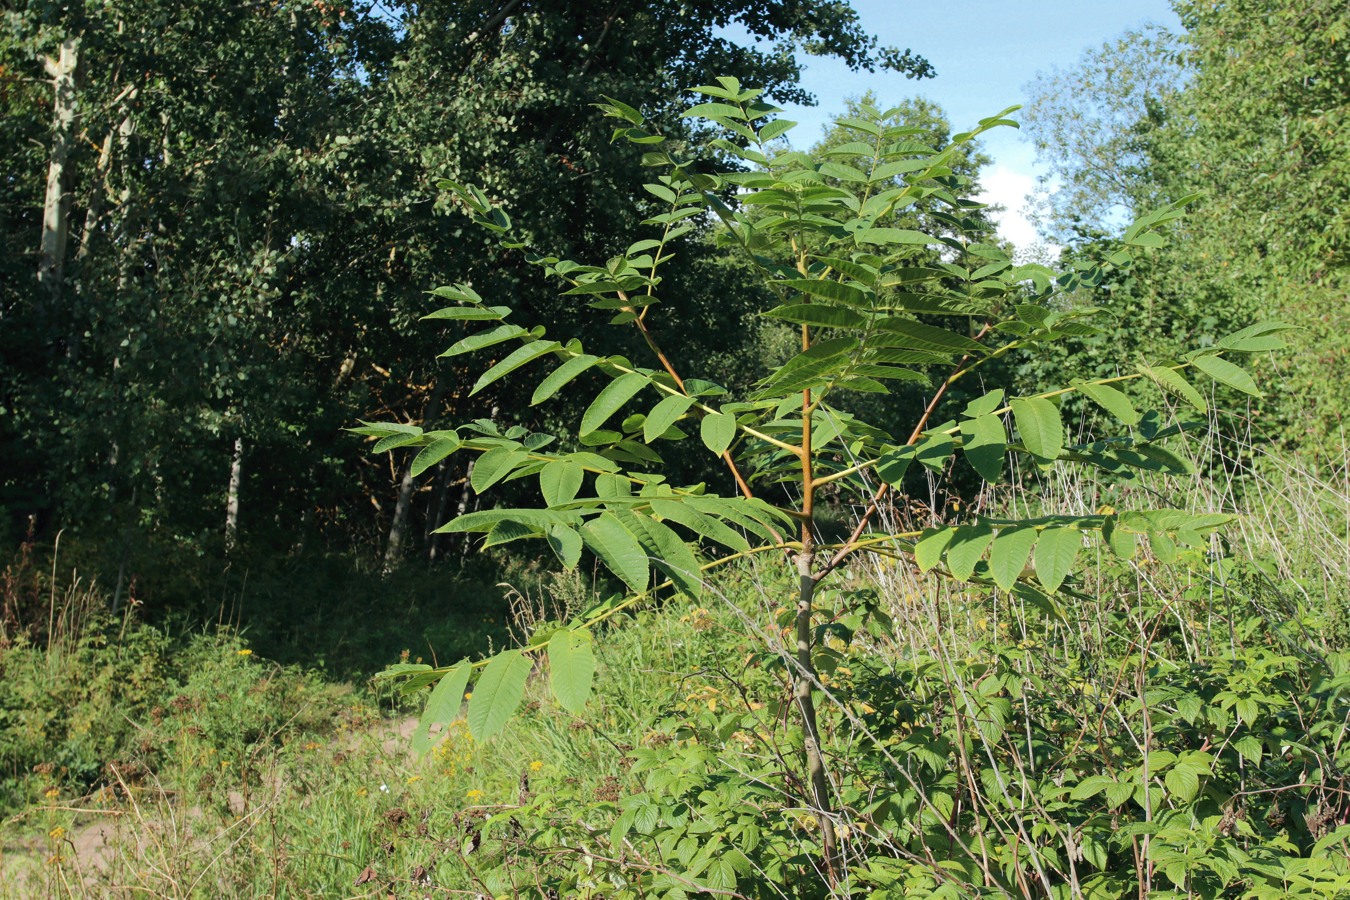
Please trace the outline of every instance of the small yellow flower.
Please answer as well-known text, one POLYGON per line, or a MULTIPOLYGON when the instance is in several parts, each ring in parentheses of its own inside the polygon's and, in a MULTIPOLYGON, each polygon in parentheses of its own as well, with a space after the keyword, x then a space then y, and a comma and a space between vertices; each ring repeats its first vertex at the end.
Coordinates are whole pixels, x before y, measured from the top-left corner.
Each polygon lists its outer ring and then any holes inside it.
POLYGON ((237 651, 237 655, 246 657, 253 655, 253 650, 249 649, 241 649, 237 651))
POLYGON ((48 799, 53 799, 59 796, 60 791, 57 787, 53 787, 48 789, 44 792, 44 796, 48 799))
POLYGON ((357 789, 356 794, 358 797, 362 797, 367 796, 368 792, 366 788, 362 787, 357 789))
POLYGON ((66 831, 62 826, 58 826, 49 831, 49 837, 54 840, 59 841, 65 836, 66 831))
POLYGON ((472 698, 473 694, 472 692, 466 692, 465 695, 465 700, 469 700, 472 698))
POLYGON ((530 771, 535 772, 542 770, 544 763, 541 761, 536 760, 529 763, 529 767, 530 771))
POLYGON ((473 789, 466 792, 466 798, 472 800, 476 800, 484 796, 484 792, 477 789, 473 789))
POLYGON ((421 776, 411 776, 406 779, 406 784, 411 785, 422 779, 421 776))

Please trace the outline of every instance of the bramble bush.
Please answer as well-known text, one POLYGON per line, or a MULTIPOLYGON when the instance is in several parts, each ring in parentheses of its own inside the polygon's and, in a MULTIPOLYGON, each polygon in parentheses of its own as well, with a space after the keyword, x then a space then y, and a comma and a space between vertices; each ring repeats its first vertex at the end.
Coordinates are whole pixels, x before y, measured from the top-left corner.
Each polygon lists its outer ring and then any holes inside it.
MULTIPOLYGON (((1254 325, 1177 360, 1119 360, 1120 373, 1013 395, 1005 386, 980 391, 959 410, 942 404, 951 385, 981 383, 1011 354, 1034 357, 1061 343, 1093 334, 1096 310, 1066 305, 1065 294, 1109 278, 1167 244, 1163 227, 1178 218, 1189 197, 1139 219, 1099 259, 1063 271, 1015 263, 1004 248, 988 242, 966 179, 947 166, 957 151, 991 128, 1013 125, 1007 110, 933 149, 897 116, 866 105, 837 124, 856 139, 808 156, 777 141, 793 126, 754 91, 726 78, 693 90, 705 99, 685 112, 707 123, 705 147, 676 146, 651 130, 638 110, 612 99, 598 105, 656 174, 646 190, 657 206, 628 250, 596 266, 557 258, 517 240, 509 214, 474 186, 442 181, 475 221, 560 284, 563 301, 583 304, 633 334, 642 357, 593 355, 580 342, 512 321, 512 309, 462 283, 432 292, 456 303, 426 318, 485 328, 459 338, 443 355, 492 354, 471 391, 508 379, 522 384, 530 364, 557 363, 533 385, 532 404, 600 384, 572 434, 557 436, 484 419, 430 431, 406 424, 364 423, 376 452, 416 447, 415 474, 458 452, 476 454, 470 484, 480 494, 504 483, 536 480, 542 504, 462 514, 441 530, 484 534, 484 547, 542 539, 569 570, 590 554, 623 588, 563 624, 537 630, 523 646, 441 668, 407 663, 386 670, 410 692, 431 688, 413 743, 424 752, 435 740, 430 729, 457 719, 472 680, 466 724, 480 742, 501 731, 521 703, 531 671, 546 660, 550 690, 562 708, 583 716, 595 669, 593 642, 607 625, 665 596, 704 597, 709 573, 742 559, 779 559, 787 574, 780 620, 752 624, 780 637, 768 653, 749 639, 727 666, 749 653, 762 672, 780 671, 792 685, 778 722, 796 721, 782 757, 761 773, 714 773, 712 782, 670 780, 670 751, 608 833, 612 859, 629 860, 632 883, 616 896, 674 896, 708 890, 781 896, 773 885, 791 882, 800 896, 868 894, 905 881, 885 860, 924 868, 922 892, 960 883, 987 891, 1059 896, 1083 882, 1073 863, 1103 869, 1109 854, 1096 831, 1079 842, 1018 822, 1010 832, 959 799, 958 783, 988 776, 987 791, 1015 805, 1003 760, 970 741, 970 720, 987 743, 1006 732, 1025 696, 999 664, 871 658, 865 649, 885 640, 891 624, 883 602, 839 603, 833 581, 867 555, 1055 615, 1089 598, 1080 591, 1082 560, 1097 551, 1125 561, 1145 553, 1165 563, 1208 550, 1230 515, 1157 505, 1074 514, 1000 516, 977 504, 918 527, 889 526, 930 481, 968 470, 991 486, 1063 468, 1093 468, 1115 482, 1191 471, 1183 449, 1191 427, 1159 410, 1140 410, 1120 384, 1141 381, 1203 414, 1209 382, 1256 394, 1259 387, 1234 359, 1280 348, 1279 324, 1254 325), (659 332, 660 310, 680 299, 663 295, 662 267, 696 231, 743 255, 776 302, 761 315, 794 328, 800 344, 744 396, 732 396, 713 373, 684 371, 679 335, 659 332), (933 756, 931 771, 912 774, 908 799, 895 801, 891 849, 862 868, 847 852, 861 798, 849 793, 848 757, 832 766, 823 750, 819 703, 848 701, 826 685, 840 668, 874 671, 909 714, 865 729, 855 760, 871 760, 899 722, 914 740, 896 752, 933 756), (759 827, 736 812, 774 784, 794 798, 815 836, 810 850, 787 855, 793 874, 764 870, 759 827), (926 385, 928 401, 908 422, 868 422, 855 412, 857 398, 888 393, 896 382, 926 385), (707 476, 697 484, 671 484, 663 467, 662 449, 695 438, 707 450, 707 476), (1066 430, 1059 406, 1069 397, 1087 398, 1109 426, 1102 436, 1080 441, 1066 430), (977 688, 944 720, 944 699, 922 685, 926 665, 977 688), (819 526, 826 503, 857 509, 851 533, 826 538, 819 526), (925 848, 941 830, 961 859, 941 864, 908 846, 909 829, 925 848), (677 875, 643 864, 635 843, 654 834, 661 854, 683 865, 677 875), (669 836, 690 804, 723 804, 699 820, 719 825, 669 836), (905 209, 922 201, 930 210, 928 232, 899 226, 905 209), (941 802, 923 778, 950 783, 941 802)), ((1139 783, 1146 811, 1170 795, 1189 802, 1214 764, 1211 748, 1169 758, 1156 804, 1147 771, 1139 783)), ((1111 802, 1096 825, 1109 828, 1124 788, 1078 781, 1079 800, 1105 792, 1111 802)), ((1038 745, 1054 740, 1028 729, 1021 775, 1037 770, 1038 745)), ((699 756, 702 743, 672 738, 679 754, 699 756)), ((887 828, 872 796, 867 828, 887 828)))

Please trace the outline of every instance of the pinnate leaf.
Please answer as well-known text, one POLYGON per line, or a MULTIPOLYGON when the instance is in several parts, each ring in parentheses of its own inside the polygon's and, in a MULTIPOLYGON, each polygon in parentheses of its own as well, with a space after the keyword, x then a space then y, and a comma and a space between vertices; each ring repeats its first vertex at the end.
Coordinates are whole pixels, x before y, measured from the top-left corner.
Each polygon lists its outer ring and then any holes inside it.
POLYGON ((465 660, 457 664, 442 675, 430 695, 412 739, 412 747, 419 756, 424 755, 433 745, 429 732, 430 726, 448 723, 458 718, 471 670, 469 663, 465 660))
POLYGON ((585 469, 576 462, 565 460, 553 460, 544 465, 539 474, 541 492, 546 504, 551 507, 568 503, 575 498, 583 483, 585 475, 585 469))
POLYGON ((460 445, 458 440, 452 437, 441 437, 433 441, 421 450, 413 461, 411 468, 411 474, 415 477, 456 451, 460 445))
POLYGON ((1021 440, 1028 452, 1042 459, 1049 460, 1057 458, 1063 447, 1064 433, 1059 410, 1050 400, 1042 398, 1013 399, 1010 404, 1021 440))
POLYGON ((649 384, 649 379, 642 374, 630 372, 620 376, 605 387, 590 405, 583 415, 579 433, 584 436, 597 430, 634 396, 649 384))
POLYGON ((707 448, 715 454, 719 456, 726 452, 736 435, 736 422, 735 417, 729 414, 720 412, 706 415, 700 423, 700 437, 707 448))
POLYGON ((1082 538, 1078 529, 1071 527, 1050 527, 1042 531, 1035 547, 1034 562, 1037 578, 1046 589, 1052 592, 1057 590, 1071 571, 1075 560, 1081 548, 1082 538))
POLYGON ((1025 569, 1028 557, 1037 538, 1037 531, 1031 527, 1011 527, 1001 529, 990 546, 989 555, 990 571, 997 585, 1006 591, 1012 589, 1025 569))
POLYGON ((964 439, 963 450, 967 459, 984 480, 992 484, 1000 481, 1003 471, 1006 442, 1005 428, 1002 419, 997 415, 985 414, 961 423, 961 431, 964 439))
POLYGON ((644 592, 649 584, 649 562, 646 554, 638 540, 613 513, 605 512, 586 524, 581 530, 583 542, 600 560, 634 592, 644 592))
POLYGON ((1201 355, 1192 360, 1194 367, 1203 372, 1214 380, 1254 396, 1262 396, 1261 391, 1248 373, 1233 363, 1216 355, 1201 355))
POLYGON ((663 434, 682 416, 687 412, 694 402, 692 398, 682 395, 669 395, 655 406, 647 416, 644 425, 644 439, 647 443, 651 443, 663 434))
POLYGON ((533 666, 533 660, 514 648, 497 655, 490 660, 475 685, 470 699, 467 716, 470 731, 476 740, 486 740, 500 731, 520 704, 528 676, 533 666))
POLYGON ((988 524, 979 523, 960 526, 956 530, 946 551, 947 564, 952 575, 959 581, 968 581, 971 577, 975 567, 994 538, 994 532, 988 524))
POLYGON ((536 389, 531 399, 531 405, 536 405, 552 397, 558 391, 599 361, 598 357, 582 354, 566 361, 546 377, 536 389))
POLYGON ((554 633, 549 639, 548 656, 550 671, 550 684, 553 694, 564 708, 577 715, 581 714, 590 695, 595 667, 591 633, 584 629, 563 629, 554 633))
POLYGON ((1082 393, 1125 425, 1132 426, 1139 422, 1140 416, 1127 395, 1111 386, 1086 382, 1075 382, 1074 384, 1082 393))

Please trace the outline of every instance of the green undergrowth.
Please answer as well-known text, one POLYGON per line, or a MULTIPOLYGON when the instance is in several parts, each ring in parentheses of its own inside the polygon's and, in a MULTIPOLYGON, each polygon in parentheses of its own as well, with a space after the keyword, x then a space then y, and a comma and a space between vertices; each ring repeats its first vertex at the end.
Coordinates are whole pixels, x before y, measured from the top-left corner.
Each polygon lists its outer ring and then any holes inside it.
MULTIPOLYGON (((108 757, 97 774, 54 758, 23 778, 23 806, 5 826, 9 896, 139 893, 154 896, 361 896, 662 897, 730 890, 747 897, 825 897, 829 892, 815 868, 817 829, 793 780, 802 737, 788 715, 789 682, 773 650, 791 613, 776 604, 789 590, 769 565, 730 572, 703 603, 640 613, 599 640, 598 694, 582 719, 549 704, 539 676, 524 716, 483 746, 456 723, 423 760, 411 755, 397 699, 325 683, 319 676, 266 662, 228 631, 200 636, 176 653, 150 629, 132 629, 120 656, 140 662, 83 678, 96 655, 63 658, 70 734, 99 732, 93 721, 122 719, 126 728, 89 747, 88 758, 108 757), (174 689, 138 699, 157 677, 174 689), (112 683, 133 685, 93 708, 112 683), (100 854, 96 830, 119 852, 100 854)), ((1325 642, 1321 620, 1302 603, 1302 587, 1253 564, 1194 556, 1170 570, 1149 562, 1100 574, 1096 599, 1075 610, 1032 607, 1017 597, 933 591, 896 568, 855 573, 851 583, 824 596, 819 620, 823 718, 849 869, 835 896, 1136 896, 1142 879, 1154 896, 1350 896, 1345 797, 1350 760, 1342 738, 1350 706, 1350 656, 1325 642)), ((38 683, 41 673, 14 667, 13 649, 6 657, 7 685, 38 683)), ((548 610, 538 604, 535 627, 547 627, 548 610)))
MULTIPOLYGON (((1245 483, 1241 524, 1166 566, 1142 551, 1129 561, 1093 556, 1067 598, 953 585, 917 577, 903 560, 856 566, 820 598, 815 620, 819 707, 844 866, 833 887, 820 870, 819 823, 799 774, 803 742, 781 649, 790 642, 792 587, 779 560, 766 556, 723 571, 697 604, 679 598, 639 611, 596 634, 596 693, 580 718, 548 700, 547 671, 532 673, 523 714, 488 742, 475 742, 461 721, 442 729, 425 758, 409 749, 418 698, 269 659, 255 630, 203 629, 188 635, 102 613, 107 596, 78 582, 46 593, 50 611, 40 639, 10 635, 0 650, 0 759, 5 810, 0 896, 307 897, 934 897, 1350 897, 1350 658, 1345 637, 1346 552, 1336 529, 1347 508, 1343 492, 1307 478, 1308 498, 1253 477, 1245 483)), ((511 621, 477 653, 553 629, 593 599, 583 579, 539 576, 507 592, 511 621)), ((1114 499, 1076 484, 1045 482, 1036 490, 1046 510, 1114 499)), ((475 636, 463 610, 439 624, 475 636)), ((1233 493, 1194 499, 1231 509, 1233 493)))

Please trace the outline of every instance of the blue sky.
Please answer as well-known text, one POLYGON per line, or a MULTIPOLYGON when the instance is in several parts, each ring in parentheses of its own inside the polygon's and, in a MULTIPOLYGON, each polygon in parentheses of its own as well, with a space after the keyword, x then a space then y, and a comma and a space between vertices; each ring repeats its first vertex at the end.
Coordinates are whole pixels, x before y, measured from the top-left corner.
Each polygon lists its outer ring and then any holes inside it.
MULTIPOLYGON (((924 96, 944 106, 955 129, 962 130, 1008 106, 1026 103, 1023 88, 1039 71, 1072 66, 1085 50, 1150 21, 1176 30, 1180 25, 1167 0, 1033 0, 947 0, 941 3, 874 0, 852 0, 864 27, 879 38, 880 44, 910 49, 928 59, 937 70, 937 78, 916 82, 894 73, 853 73, 837 60, 806 57, 803 87, 818 97, 818 107, 790 107, 786 116, 800 123, 789 136, 801 147, 816 141, 829 119, 841 112, 844 98, 874 90, 882 107, 907 97, 924 96)), ((996 162, 985 174, 986 198, 1010 207, 1001 224, 1004 236, 1023 247, 1035 238, 1021 211, 1023 197, 1035 184, 1034 150, 1012 129, 998 129, 985 136, 985 147, 996 162)))

